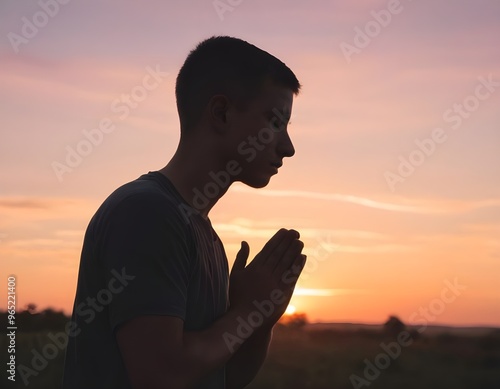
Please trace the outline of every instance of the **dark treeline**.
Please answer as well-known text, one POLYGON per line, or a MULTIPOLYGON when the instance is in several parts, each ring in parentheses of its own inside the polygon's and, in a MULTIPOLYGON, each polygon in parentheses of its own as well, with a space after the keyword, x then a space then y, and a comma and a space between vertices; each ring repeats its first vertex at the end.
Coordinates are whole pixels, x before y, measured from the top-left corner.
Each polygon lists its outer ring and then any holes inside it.
MULTIPOLYGON (((26 309, 15 312, 15 325, 19 332, 59 331, 63 331, 67 322, 72 318, 66 315, 62 310, 58 311, 50 307, 40 311, 38 310, 36 305, 31 303, 26 306, 26 309)), ((299 329, 308 323, 306 315, 298 313, 290 316, 285 316, 278 326, 282 328, 290 328, 299 329)), ((8 324, 9 312, 0 310, 0 323, 8 324)))
MULTIPOLYGON (((29 303, 25 310, 17 311, 15 315, 15 325, 19 332, 28 332, 51 331, 60 331, 64 330, 65 324, 71 319, 62 311, 57 311, 51 308, 47 308, 41 311, 37 311, 36 305, 29 303)), ((5 324, 8 323, 9 312, 0 310, 0 322, 5 324)))

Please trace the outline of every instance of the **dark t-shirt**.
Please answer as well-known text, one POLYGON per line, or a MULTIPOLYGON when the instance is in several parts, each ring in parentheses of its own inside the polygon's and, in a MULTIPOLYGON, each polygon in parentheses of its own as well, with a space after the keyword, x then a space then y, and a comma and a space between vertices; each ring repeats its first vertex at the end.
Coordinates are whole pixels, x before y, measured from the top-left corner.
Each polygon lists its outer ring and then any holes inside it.
MULTIPOLYGON (((228 265, 223 246, 210 223, 186 204, 171 182, 159 172, 149 172, 117 189, 105 200, 90 222, 85 235, 80 264, 77 289, 72 318, 72 326, 66 353, 63 389, 119 389, 131 388, 126 371, 115 337, 117 327, 128 320, 141 315, 166 315, 179 317, 184 320, 184 330, 191 331, 205 329, 226 312, 228 305, 228 265)), ((224 388, 224 369, 220 369, 204 379, 199 388, 224 388)))

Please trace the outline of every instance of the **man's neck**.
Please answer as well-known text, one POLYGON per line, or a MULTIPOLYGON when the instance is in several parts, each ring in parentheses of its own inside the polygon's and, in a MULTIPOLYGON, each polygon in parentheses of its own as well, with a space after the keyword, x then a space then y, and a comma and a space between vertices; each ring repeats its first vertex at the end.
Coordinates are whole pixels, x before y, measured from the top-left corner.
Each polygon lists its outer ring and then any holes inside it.
POLYGON ((214 181, 209 172, 218 172, 218 168, 208 161, 204 161, 200 158, 200 154, 194 152, 189 155, 184 154, 178 150, 166 166, 158 171, 169 179, 186 203, 197 211, 203 218, 208 219, 208 214, 211 209, 226 192, 230 185, 223 187, 214 181), (214 190, 214 186, 217 186, 217 191, 214 190))

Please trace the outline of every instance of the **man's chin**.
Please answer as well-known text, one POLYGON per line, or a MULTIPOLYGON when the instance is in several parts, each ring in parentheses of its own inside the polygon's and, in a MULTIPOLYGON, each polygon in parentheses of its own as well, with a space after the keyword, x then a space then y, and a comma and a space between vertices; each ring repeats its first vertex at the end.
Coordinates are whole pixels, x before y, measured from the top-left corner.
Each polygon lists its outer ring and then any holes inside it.
POLYGON ((246 178, 241 180, 241 182, 253 188, 262 188, 268 185, 270 181, 271 177, 271 176, 264 177, 262 176, 260 177, 252 177, 246 178))

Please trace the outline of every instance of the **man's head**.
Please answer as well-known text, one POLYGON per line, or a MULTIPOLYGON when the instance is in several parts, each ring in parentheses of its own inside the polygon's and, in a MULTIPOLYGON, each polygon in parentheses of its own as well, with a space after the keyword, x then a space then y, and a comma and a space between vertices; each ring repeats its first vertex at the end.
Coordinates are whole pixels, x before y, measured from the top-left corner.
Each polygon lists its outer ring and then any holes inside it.
POLYGON ((230 37, 212 37, 198 44, 187 58, 177 77, 176 94, 181 127, 181 142, 187 138, 193 139, 206 145, 205 152, 209 151, 216 157, 218 166, 225 166, 228 161, 236 161, 241 171, 233 181, 241 181, 253 187, 261 187, 267 185, 271 176, 276 173, 284 158, 294 155, 294 149, 287 132, 287 125, 291 114, 293 95, 298 94, 301 86, 294 74, 283 62, 270 54, 242 40, 230 37))
POLYGON ((235 103, 242 107, 258 95, 267 80, 277 85, 291 90, 295 94, 299 94, 300 84, 293 72, 281 61, 270 54, 243 40, 226 36, 215 36, 201 42, 190 52, 178 74, 176 82, 176 99, 182 133, 187 133, 195 127, 199 120, 211 97, 220 94, 225 95, 235 103))

